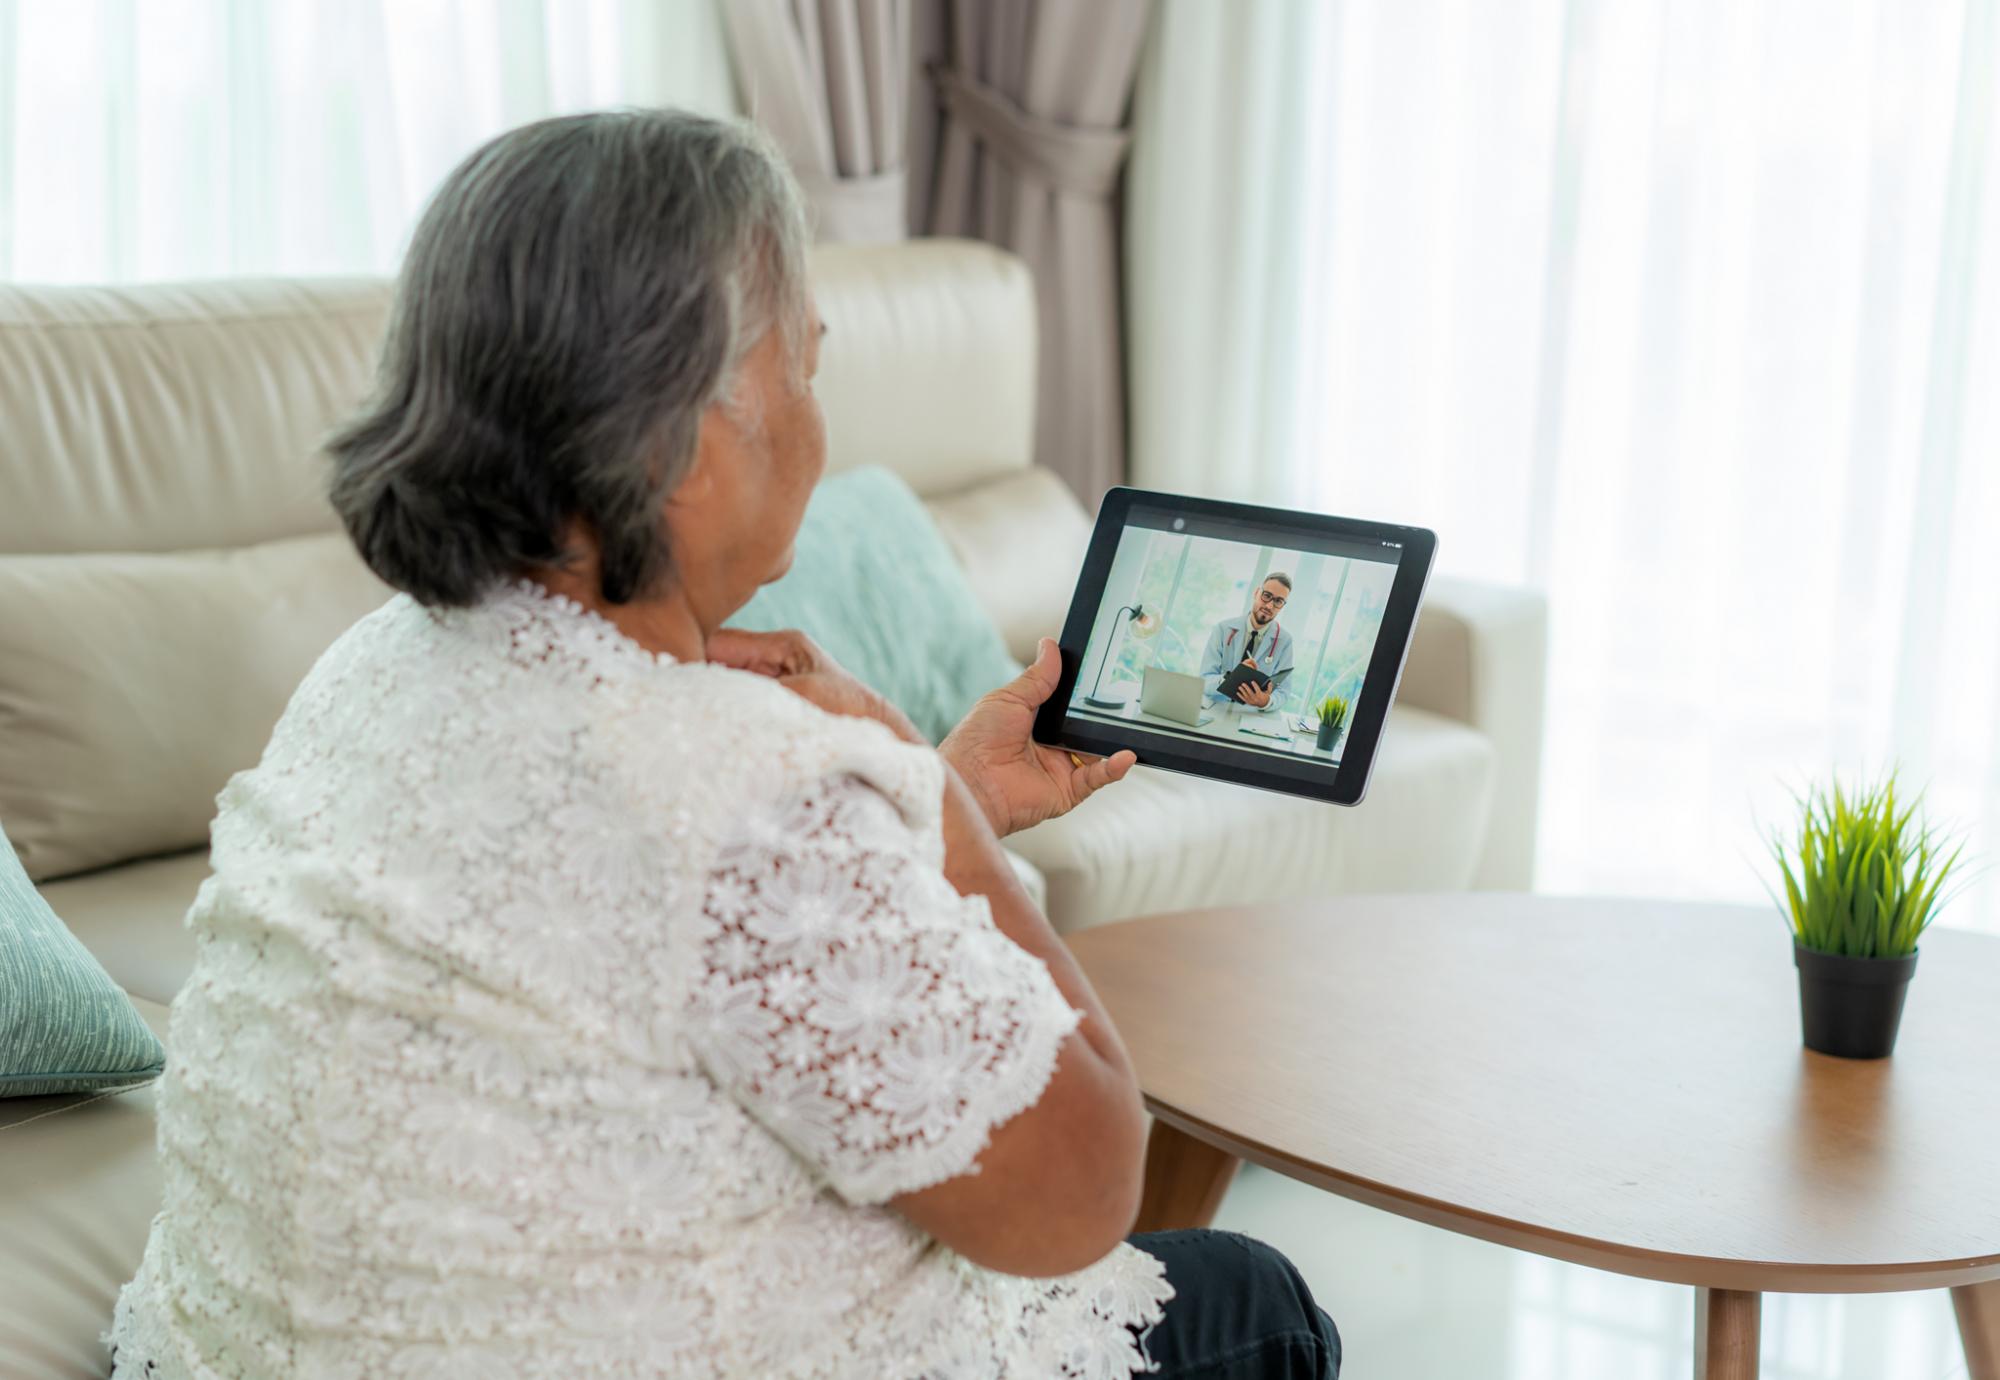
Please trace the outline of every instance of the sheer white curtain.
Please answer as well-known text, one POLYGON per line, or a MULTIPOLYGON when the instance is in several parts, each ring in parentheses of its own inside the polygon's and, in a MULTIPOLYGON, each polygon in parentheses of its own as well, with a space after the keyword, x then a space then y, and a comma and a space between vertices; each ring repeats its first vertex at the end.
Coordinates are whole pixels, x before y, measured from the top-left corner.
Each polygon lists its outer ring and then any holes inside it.
POLYGON ((714 113, 732 108, 732 86, 713 0, 0 0, 0 278, 53 283, 241 275, 393 272, 422 202, 453 164, 480 141, 512 125, 554 113, 622 104, 675 104, 714 113))
POLYGON ((1127 214, 1134 482, 1409 521, 1439 529, 1443 569, 1543 587, 1551 598, 1552 654, 1539 885, 1549 889, 1760 899, 1766 866, 1757 825, 1789 818, 1786 786, 1899 761, 1938 817, 1964 826, 1989 868, 1946 919, 2000 930, 2000 923, 2000 440, 2000 0, 1518 0, 1252 0, 1240 6, 1163 5, 1139 82, 1127 214))

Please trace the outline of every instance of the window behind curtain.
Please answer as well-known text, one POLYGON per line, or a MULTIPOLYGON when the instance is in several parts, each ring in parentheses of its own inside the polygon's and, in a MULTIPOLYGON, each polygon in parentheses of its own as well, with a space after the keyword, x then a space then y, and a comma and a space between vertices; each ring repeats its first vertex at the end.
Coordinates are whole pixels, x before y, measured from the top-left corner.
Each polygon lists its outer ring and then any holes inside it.
POLYGON ((449 169, 478 143, 506 128, 547 115, 607 106, 672 104, 719 114, 733 107, 730 79, 713 0, 342 0, 338 3, 290 3, 285 0, 0 0, 0 278, 48 282, 108 282, 239 275, 392 273, 423 202, 449 169))

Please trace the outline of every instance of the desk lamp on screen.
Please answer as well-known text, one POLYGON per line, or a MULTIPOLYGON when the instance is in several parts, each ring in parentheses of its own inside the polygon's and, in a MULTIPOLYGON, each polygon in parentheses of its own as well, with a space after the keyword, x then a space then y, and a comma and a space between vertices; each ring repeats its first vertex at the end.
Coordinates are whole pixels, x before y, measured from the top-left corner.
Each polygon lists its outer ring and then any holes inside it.
POLYGON ((1122 650, 1122 641, 1127 635, 1144 640, 1156 636, 1163 622, 1157 613, 1149 611, 1141 604, 1120 607, 1116 612, 1120 616, 1107 642, 1091 691, 1085 698, 1085 703, 1096 708, 1116 710, 1124 708, 1130 697, 1131 687, 1115 685, 1108 695, 1102 690, 1101 683, 1106 667, 1116 651, 1122 650))

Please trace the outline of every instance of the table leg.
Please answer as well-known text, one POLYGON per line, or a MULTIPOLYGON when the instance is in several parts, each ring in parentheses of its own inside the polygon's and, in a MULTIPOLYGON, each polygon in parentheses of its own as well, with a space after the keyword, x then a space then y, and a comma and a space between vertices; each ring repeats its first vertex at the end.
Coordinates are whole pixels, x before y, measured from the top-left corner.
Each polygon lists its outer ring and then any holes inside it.
POLYGON ((1954 1287, 1951 1291, 1971 1380, 2000 1380, 2000 1279, 1977 1284, 1954 1287))
POLYGON ((1761 1307, 1760 1293, 1718 1289, 1697 1289, 1694 1380, 1755 1380, 1758 1374, 1761 1307))
POLYGON ((1213 1220, 1241 1161, 1155 1118, 1148 1141, 1141 1204, 1134 1231, 1145 1232, 1208 1226, 1213 1220))

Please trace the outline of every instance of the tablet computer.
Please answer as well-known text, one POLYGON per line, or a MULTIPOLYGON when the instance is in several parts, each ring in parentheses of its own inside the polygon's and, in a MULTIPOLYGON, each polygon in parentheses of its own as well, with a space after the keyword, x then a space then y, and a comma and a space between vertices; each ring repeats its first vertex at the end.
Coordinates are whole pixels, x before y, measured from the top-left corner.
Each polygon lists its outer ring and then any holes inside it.
POLYGON ((1435 554, 1436 536, 1427 529, 1116 487, 1103 500, 1060 642, 1064 672, 1055 692, 1038 713, 1034 737, 1041 742, 1096 754, 1132 749, 1144 764, 1350 805, 1362 801, 1435 554), (1338 729, 1322 733, 1319 711, 1331 699, 1346 708, 1338 729))

